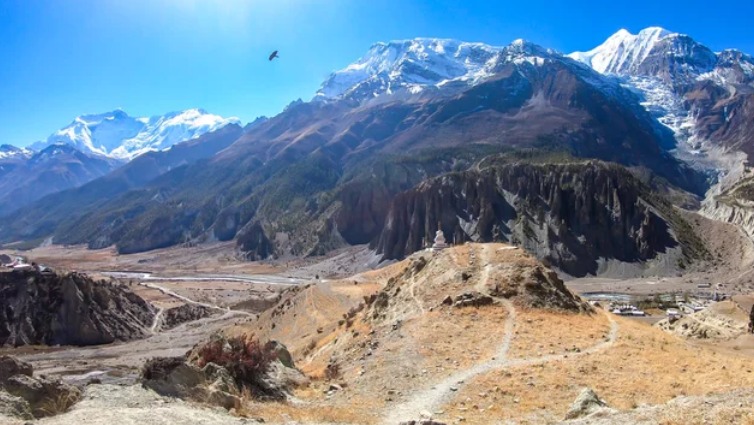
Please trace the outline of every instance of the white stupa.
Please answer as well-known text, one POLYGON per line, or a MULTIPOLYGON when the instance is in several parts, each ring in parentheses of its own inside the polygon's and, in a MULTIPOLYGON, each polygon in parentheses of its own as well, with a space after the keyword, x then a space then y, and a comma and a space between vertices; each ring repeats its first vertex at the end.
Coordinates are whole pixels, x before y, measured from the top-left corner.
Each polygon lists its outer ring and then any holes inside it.
POLYGON ((448 247, 448 246, 445 239, 443 231, 439 228, 436 233, 436 235, 434 239, 434 243, 432 247, 433 250, 441 250, 448 247))

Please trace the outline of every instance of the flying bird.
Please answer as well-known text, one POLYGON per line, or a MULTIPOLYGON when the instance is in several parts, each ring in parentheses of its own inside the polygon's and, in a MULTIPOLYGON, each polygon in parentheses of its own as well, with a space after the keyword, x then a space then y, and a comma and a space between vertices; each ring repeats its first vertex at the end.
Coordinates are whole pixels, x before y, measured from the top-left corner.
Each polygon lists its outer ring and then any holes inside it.
POLYGON ((269 57, 269 61, 271 61, 276 58, 278 58, 279 60, 278 52, 276 49, 269 57))

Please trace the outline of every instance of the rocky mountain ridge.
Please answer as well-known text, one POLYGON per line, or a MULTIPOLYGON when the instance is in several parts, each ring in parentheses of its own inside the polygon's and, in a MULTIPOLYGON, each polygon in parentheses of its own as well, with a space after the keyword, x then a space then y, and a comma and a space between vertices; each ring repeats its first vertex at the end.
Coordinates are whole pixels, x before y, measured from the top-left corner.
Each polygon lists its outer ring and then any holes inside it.
POLYGON ((31 271, 0 272, 0 341, 0 345, 16 346, 37 344, 54 345, 96 345, 139 338, 147 336, 155 313, 150 305, 125 287, 102 281, 97 282, 84 275, 73 273, 60 274, 31 271))
POLYGON ((681 267, 705 255, 698 240, 678 238, 688 236, 683 220, 674 213, 670 205, 652 195, 650 190, 623 168, 605 163, 576 161, 569 163, 552 162, 540 164, 514 163, 446 175, 424 181, 419 186, 395 196, 375 249, 387 259, 397 259, 430 245, 438 226, 453 243, 474 242, 508 242, 523 247, 548 263, 573 276, 599 274, 604 261, 613 260, 628 263, 645 263, 681 248, 683 255, 670 255, 681 267))

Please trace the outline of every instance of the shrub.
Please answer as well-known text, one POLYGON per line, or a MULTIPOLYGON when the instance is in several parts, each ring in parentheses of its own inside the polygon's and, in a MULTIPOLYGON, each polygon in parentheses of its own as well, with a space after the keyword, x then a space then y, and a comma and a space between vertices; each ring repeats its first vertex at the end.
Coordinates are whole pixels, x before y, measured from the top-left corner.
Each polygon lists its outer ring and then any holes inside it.
POLYGON ((196 362, 197 366, 202 367, 209 363, 214 363, 227 369, 240 388, 247 388, 253 391, 260 379, 276 356, 270 344, 263 345, 252 336, 213 339, 199 349, 196 362))

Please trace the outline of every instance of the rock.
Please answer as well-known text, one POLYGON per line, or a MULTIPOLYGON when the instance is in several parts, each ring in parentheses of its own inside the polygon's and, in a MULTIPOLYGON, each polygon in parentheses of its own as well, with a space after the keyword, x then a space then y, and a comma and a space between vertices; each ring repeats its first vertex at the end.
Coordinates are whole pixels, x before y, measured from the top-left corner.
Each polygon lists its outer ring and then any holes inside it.
POLYGON ((681 245, 685 249, 694 250, 693 235, 683 234, 678 216, 666 203, 644 198, 645 186, 626 169, 599 161, 565 164, 539 164, 518 161, 478 170, 471 170, 428 180, 410 190, 400 193, 393 198, 384 219, 387 224, 382 230, 375 249, 383 260, 401 259, 423 248, 427 237, 435 231, 439 221, 444 231, 462 238, 468 234, 480 235, 484 242, 505 242, 516 240, 529 250, 570 275, 579 277, 597 273, 602 259, 614 259, 626 262, 646 261, 671 248, 681 245), (517 222, 511 229, 501 223, 517 222))
POLYGON ((298 370, 294 368, 285 367, 280 361, 271 363, 265 375, 260 380, 259 385, 264 395, 263 398, 282 400, 288 397, 288 392, 291 388, 309 385, 309 379, 298 370))
POLYGON ((4 416, 22 419, 33 419, 30 406, 23 398, 9 394, 7 392, 0 390, 0 419, 4 416))
POLYGON ((267 343, 266 348, 274 353, 277 359, 285 366, 289 368, 295 368, 295 365, 292 356, 285 345, 277 341, 272 340, 267 343))
POLYGON ((171 358, 154 358, 147 361, 142 369, 141 378, 142 385, 153 390, 159 394, 167 396, 182 398, 188 398, 194 395, 196 387, 205 385, 209 379, 205 374, 203 370, 186 362, 184 357, 173 357, 171 358))
POLYGON ((32 270, 0 273, 0 319, 0 345, 18 346, 32 344, 61 345, 96 345, 141 338, 147 335, 155 314, 153 308, 125 285, 119 285, 104 281, 96 281, 82 274, 76 273, 57 274, 53 273, 41 273, 32 270))
POLYGON ((185 304, 178 307, 175 307, 165 310, 164 315, 162 317, 162 324, 161 329, 166 330, 171 329, 181 324, 210 316, 218 311, 207 307, 193 304, 185 304))
POLYGON ((449 295, 445 297, 442 302, 443 305, 452 305, 453 303, 453 298, 449 295))
POLYGON ((453 306, 459 308, 471 306, 479 307, 480 306, 489 305, 494 302, 493 298, 487 295, 474 291, 475 292, 464 293, 457 296, 454 301, 453 306))
POLYGON ((50 416, 66 411, 69 407, 78 402, 81 397, 81 391, 76 387, 66 384, 59 380, 54 380, 42 377, 36 378, 25 375, 16 375, 6 380, 3 384, 3 389, 10 395, 23 399, 28 403, 32 415, 37 418, 41 417, 50 416))
POLYGON ((600 409, 607 407, 607 404, 599 398, 593 390, 589 388, 584 388, 569 409, 565 417, 566 420, 578 418, 589 415, 600 409))
POLYGON ((33 372, 33 369, 31 365, 12 356, 4 355, 0 357, 0 386, 9 378, 15 375, 21 375, 32 376, 33 372))
POLYGON ((430 419, 423 419, 419 420, 412 420, 400 422, 399 425, 446 425, 446 423, 437 421, 430 419))

